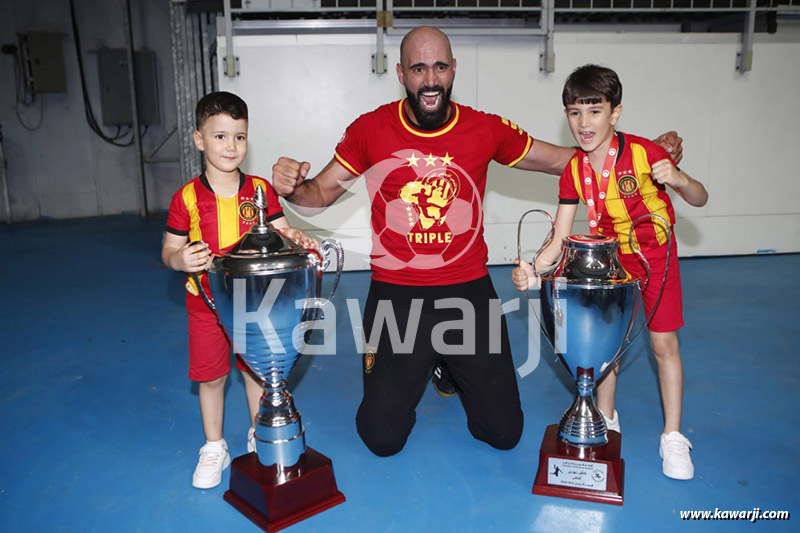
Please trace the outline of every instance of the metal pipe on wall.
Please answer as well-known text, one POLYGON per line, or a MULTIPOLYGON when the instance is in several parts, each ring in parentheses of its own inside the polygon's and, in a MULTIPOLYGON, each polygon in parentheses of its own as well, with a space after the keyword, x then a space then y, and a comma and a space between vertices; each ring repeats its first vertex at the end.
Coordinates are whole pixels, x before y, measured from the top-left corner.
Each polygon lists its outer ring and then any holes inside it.
POLYGON ((6 169, 6 163, 3 146, 2 126, 0 126, 0 182, 2 182, 3 198, 4 202, 5 216, 6 223, 10 224, 12 221, 12 217, 9 192, 6 169))
POLYGON ((140 127, 138 113, 138 109, 136 93, 133 38, 130 5, 130 0, 122 0, 126 31, 126 47, 128 68, 129 88, 131 101, 132 123, 134 142, 138 160, 137 173, 140 179, 142 188, 141 214, 144 218, 149 214, 145 171, 144 166, 144 156, 142 148, 140 127))
POLYGON ((187 13, 185 0, 172 0, 170 4, 170 20, 172 32, 172 55, 175 85, 178 131, 179 137, 182 181, 185 183, 202 172, 202 158, 194 146, 191 135, 194 128, 194 106, 209 84, 206 76, 202 75, 205 71, 202 35, 206 28, 201 23, 200 16, 187 13))

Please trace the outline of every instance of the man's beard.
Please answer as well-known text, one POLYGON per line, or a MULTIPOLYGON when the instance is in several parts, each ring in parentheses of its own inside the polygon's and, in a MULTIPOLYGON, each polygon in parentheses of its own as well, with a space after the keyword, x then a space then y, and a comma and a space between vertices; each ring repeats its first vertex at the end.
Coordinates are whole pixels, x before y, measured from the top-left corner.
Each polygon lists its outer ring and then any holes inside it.
POLYGON ((435 86, 431 87, 421 87, 415 95, 410 90, 406 89, 408 100, 417 122, 417 124, 421 129, 429 131, 435 130, 443 126, 447 122, 450 105, 450 98, 452 86, 446 90, 441 86, 435 86), (437 91, 442 93, 442 100, 438 108, 434 111, 427 111, 423 109, 420 103, 420 99, 423 92, 432 92, 437 91))

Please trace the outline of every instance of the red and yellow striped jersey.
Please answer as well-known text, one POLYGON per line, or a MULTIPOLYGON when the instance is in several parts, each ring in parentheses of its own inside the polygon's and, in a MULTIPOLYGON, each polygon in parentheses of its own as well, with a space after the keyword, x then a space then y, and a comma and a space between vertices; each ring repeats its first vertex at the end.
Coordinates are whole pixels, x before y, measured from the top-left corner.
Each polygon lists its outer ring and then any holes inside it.
POLYGON ((230 249, 250 228, 256 220, 257 210, 253 202, 256 187, 261 184, 267 200, 267 220, 272 221, 284 215, 278 198, 271 185, 262 178, 246 175, 240 172, 240 186, 237 194, 226 199, 215 194, 204 173, 193 179, 178 190, 172 197, 167 222, 167 231, 180 236, 187 236, 190 242, 201 240, 208 244, 213 254, 217 255, 230 249))
MULTIPOLYGON (((671 159, 664 149, 649 140, 636 136, 619 132, 619 150, 612 174, 613 179, 609 179, 604 205, 600 213, 598 232, 602 235, 618 238, 620 245, 620 252, 627 254, 635 252, 629 242, 629 233, 632 222, 642 215, 651 213, 664 217, 671 229, 675 222, 674 209, 665 187, 651 179, 651 165, 660 160, 671 159)), ((582 160, 587 154, 578 149, 560 177, 559 203, 575 203, 579 200, 585 204, 587 197, 591 197, 591 183, 586 185, 581 176, 582 160)), ((667 233, 658 219, 644 218, 635 225, 633 238, 643 251, 655 249, 666 243, 667 233)), ((596 171, 594 177, 598 184, 602 178, 596 171)))

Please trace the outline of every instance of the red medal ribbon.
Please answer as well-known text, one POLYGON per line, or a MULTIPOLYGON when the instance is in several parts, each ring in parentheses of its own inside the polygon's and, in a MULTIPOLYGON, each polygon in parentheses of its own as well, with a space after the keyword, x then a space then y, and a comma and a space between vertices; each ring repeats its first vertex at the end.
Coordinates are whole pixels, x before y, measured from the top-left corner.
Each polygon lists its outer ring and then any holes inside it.
POLYGON ((599 224, 605 201, 608 187, 609 179, 613 169, 618 151, 619 142, 616 134, 614 134, 607 154, 605 160, 599 186, 595 177, 595 173, 591 165, 588 155, 584 151, 581 177, 584 183, 584 190, 588 192, 586 197, 590 234, 598 234, 599 224))

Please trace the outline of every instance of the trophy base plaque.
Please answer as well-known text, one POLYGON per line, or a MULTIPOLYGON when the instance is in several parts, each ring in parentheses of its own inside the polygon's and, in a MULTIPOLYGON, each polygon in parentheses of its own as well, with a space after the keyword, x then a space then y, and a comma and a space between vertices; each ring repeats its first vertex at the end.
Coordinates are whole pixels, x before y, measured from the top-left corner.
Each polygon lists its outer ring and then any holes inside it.
POLYGON ((279 473, 277 465, 265 466, 260 463, 255 452, 235 458, 231 464, 230 489, 224 493, 224 499, 263 530, 269 532, 277 531, 337 505, 345 501, 345 497, 337 488, 330 459, 307 446, 297 464, 284 470, 283 475, 279 473))
POLYGON ((539 465, 532 493, 536 494, 618 505, 623 505, 624 473, 624 460, 620 457, 621 435, 615 431, 608 431, 608 443, 602 446, 591 448, 581 448, 569 445, 558 437, 559 426, 555 424, 547 426, 540 450, 539 465))

